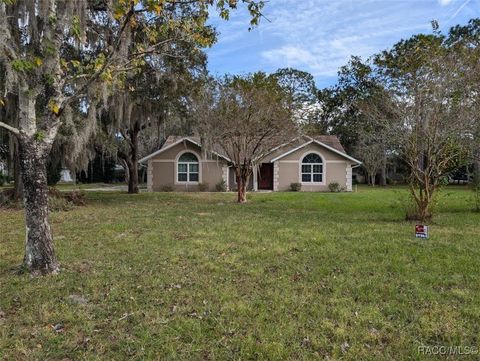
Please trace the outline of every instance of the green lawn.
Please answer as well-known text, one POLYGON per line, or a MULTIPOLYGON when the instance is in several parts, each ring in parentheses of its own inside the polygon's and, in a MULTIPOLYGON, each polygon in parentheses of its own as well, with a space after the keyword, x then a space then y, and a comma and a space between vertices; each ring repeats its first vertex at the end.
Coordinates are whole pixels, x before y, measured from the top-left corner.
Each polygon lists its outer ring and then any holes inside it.
MULTIPOLYGON (((414 223, 404 222, 400 201, 406 194, 404 189, 359 189, 359 193, 325 194, 302 193, 250 194, 250 204, 241 206, 233 203, 235 195, 210 193, 184 194, 166 193, 129 195, 117 192, 88 193, 89 205, 66 212, 53 213, 51 218, 62 271, 58 276, 34 278, 16 275, 12 269, 20 263, 23 254, 24 224, 22 211, 0 211, 0 360, 122 360, 174 359, 183 360, 312 360, 432 359, 417 352, 420 345, 480 347, 480 215, 470 211, 469 192, 460 186, 443 190, 431 228, 431 238, 425 241, 413 238, 414 223), (62 324, 61 333, 51 329, 55 324, 62 324)), ((476 354, 461 359, 477 359, 476 354)))

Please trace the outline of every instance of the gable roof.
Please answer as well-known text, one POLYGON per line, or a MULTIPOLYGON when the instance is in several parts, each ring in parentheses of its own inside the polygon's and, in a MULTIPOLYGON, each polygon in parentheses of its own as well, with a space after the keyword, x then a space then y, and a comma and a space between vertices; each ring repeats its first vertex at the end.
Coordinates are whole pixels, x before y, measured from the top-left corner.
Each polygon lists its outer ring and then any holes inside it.
MULTIPOLYGON (((191 136, 187 137, 181 136, 169 136, 166 140, 162 146, 158 151, 154 152, 139 160, 139 163, 142 163, 171 148, 183 142, 187 141, 202 148, 201 141, 199 137, 195 137, 191 136)), ((215 149, 211 151, 213 154, 225 159, 225 160, 230 161, 230 160, 227 156, 222 154, 215 149)))
MULTIPOLYGON (((344 149, 339 140, 335 135, 320 135, 311 137, 306 135, 302 135, 292 139, 292 141, 274 147, 266 156, 282 148, 288 149, 270 161, 272 163, 310 144, 315 143, 326 148, 335 153, 360 165, 362 162, 346 154, 344 149)), ((171 148, 186 141, 196 145, 202 149, 202 146, 200 137, 192 136, 169 136, 159 150, 139 160, 140 164, 171 148)), ((213 154, 226 160, 231 161, 223 152, 218 145, 214 145, 212 152, 213 154)))
POLYGON ((337 136, 333 135, 319 135, 315 136, 308 136, 305 138, 309 139, 313 139, 336 150, 344 154, 346 154, 345 150, 344 149, 337 136))
POLYGON ((328 136, 314 136, 316 137, 304 136, 308 140, 296 147, 290 149, 274 158, 270 162, 272 163, 281 159, 288 155, 313 143, 317 144, 324 147, 329 150, 359 165, 363 163, 362 162, 346 154, 343 147, 336 136, 328 136))

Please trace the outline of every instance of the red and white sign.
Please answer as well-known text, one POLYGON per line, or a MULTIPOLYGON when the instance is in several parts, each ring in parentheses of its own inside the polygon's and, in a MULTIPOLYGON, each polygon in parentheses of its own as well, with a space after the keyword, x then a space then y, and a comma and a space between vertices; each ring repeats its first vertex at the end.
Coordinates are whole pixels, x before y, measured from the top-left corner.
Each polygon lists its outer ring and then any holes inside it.
POLYGON ((424 225, 416 225, 415 228, 415 234, 416 238, 428 238, 428 226, 424 225))

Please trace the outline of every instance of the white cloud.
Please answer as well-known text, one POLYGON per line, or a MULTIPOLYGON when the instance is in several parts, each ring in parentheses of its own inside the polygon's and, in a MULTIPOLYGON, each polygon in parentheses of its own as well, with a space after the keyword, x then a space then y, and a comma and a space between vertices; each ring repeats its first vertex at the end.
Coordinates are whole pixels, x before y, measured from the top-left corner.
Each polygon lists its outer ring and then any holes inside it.
POLYGON ((444 31, 455 22, 461 22, 480 5, 480 0, 424 0, 420 1, 402 0, 389 1, 381 0, 270 0, 266 5, 264 12, 269 21, 262 20, 260 26, 252 32, 246 32, 249 17, 246 11, 235 12, 230 21, 217 23, 221 34, 217 45, 209 51, 209 61, 213 70, 227 73, 236 72, 247 72, 259 70, 270 71, 284 67, 293 67, 310 72, 317 78, 319 85, 330 84, 336 76, 339 67, 346 64, 352 55, 360 56, 364 59, 382 50, 390 47, 399 40, 420 32, 427 33, 431 32, 431 20, 437 19, 444 31))
POLYGON ((262 52, 262 56, 272 62, 276 62, 280 60, 287 63, 287 66, 307 65, 311 67, 316 65, 317 59, 311 52, 305 49, 293 46, 287 45, 279 48, 274 49, 267 51, 262 52))
POLYGON ((399 6, 393 2, 386 6, 381 7, 375 6, 378 2, 371 0, 365 0, 354 3, 344 0, 329 2, 306 0, 292 11, 291 6, 292 2, 288 0, 280 0, 271 16, 271 22, 265 25, 265 31, 275 35, 280 39, 280 46, 261 51, 262 57, 275 67, 289 66, 305 69, 317 76, 331 77, 336 75, 339 67, 345 64, 352 54, 366 58, 386 46, 384 39, 407 29, 428 30, 428 23, 414 23, 407 26, 398 21, 399 6))

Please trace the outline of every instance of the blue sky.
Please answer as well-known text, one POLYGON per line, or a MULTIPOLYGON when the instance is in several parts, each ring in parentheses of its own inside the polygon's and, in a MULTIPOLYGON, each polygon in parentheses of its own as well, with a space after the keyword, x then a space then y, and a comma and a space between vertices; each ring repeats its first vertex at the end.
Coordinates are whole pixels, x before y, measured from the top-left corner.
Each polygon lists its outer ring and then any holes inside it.
POLYGON ((413 34, 431 32, 431 20, 438 20, 442 30, 448 30, 452 25, 465 23, 471 18, 480 17, 480 0, 270 0, 263 11, 268 21, 262 20, 260 26, 252 31, 248 32, 248 15, 245 9, 236 11, 228 22, 213 17, 211 22, 220 31, 219 42, 208 50, 210 71, 216 75, 229 74, 241 74, 259 70, 270 72, 282 67, 292 67, 307 71, 313 74, 319 87, 330 86, 336 82, 338 68, 346 63, 352 54, 365 58, 381 50, 388 48, 396 42, 413 34))

